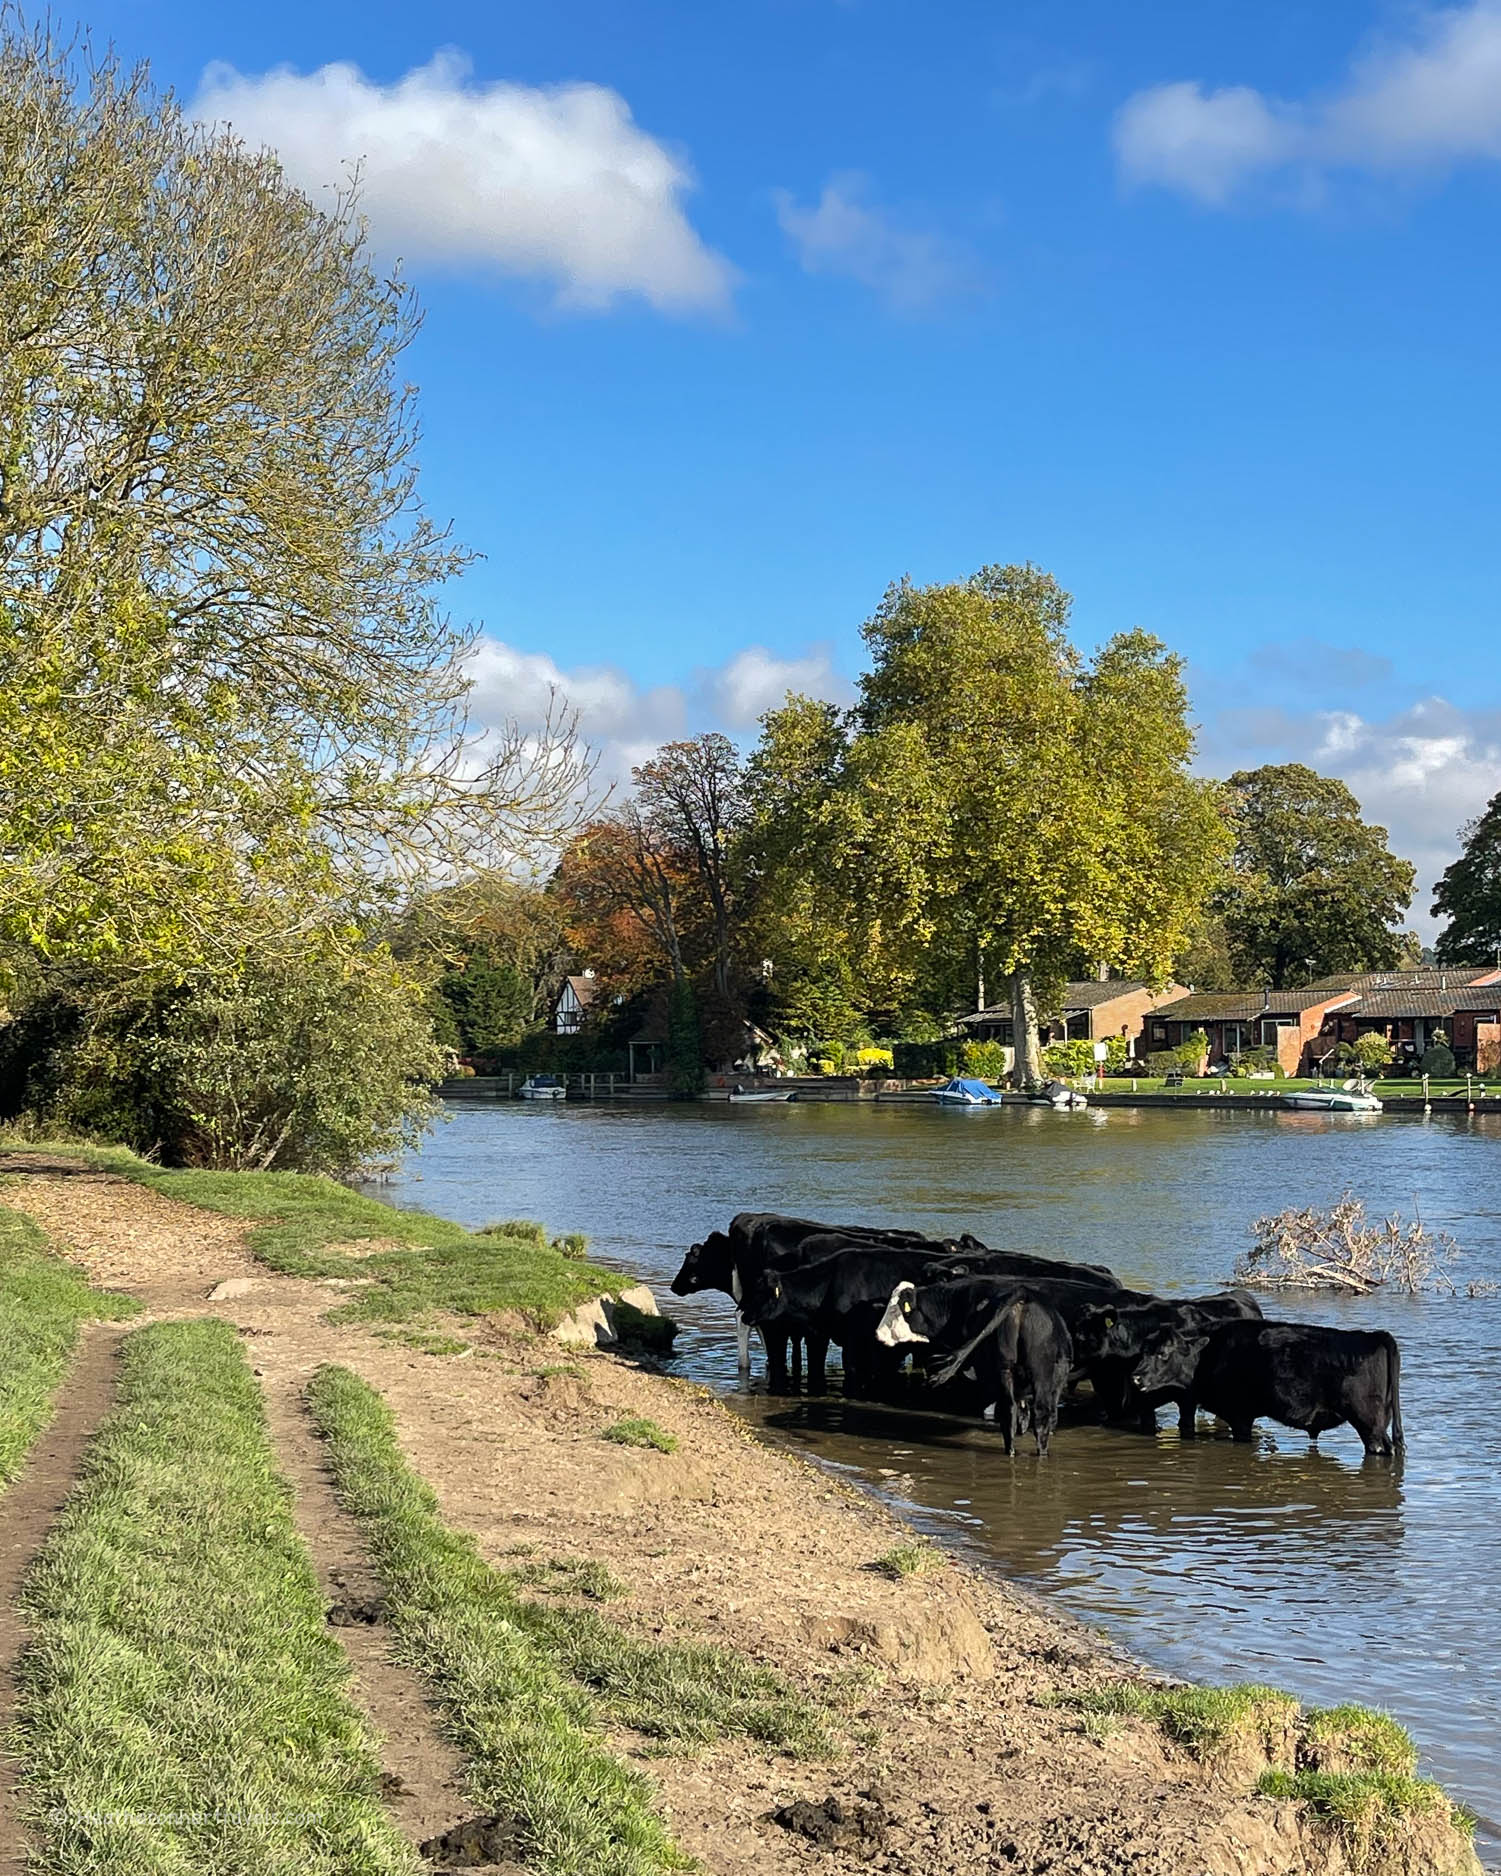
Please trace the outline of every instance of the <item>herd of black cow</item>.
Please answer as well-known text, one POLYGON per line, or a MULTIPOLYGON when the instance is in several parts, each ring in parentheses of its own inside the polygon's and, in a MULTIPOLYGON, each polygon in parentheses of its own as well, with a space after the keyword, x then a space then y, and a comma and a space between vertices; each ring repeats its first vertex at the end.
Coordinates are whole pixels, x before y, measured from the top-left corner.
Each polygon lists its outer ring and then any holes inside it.
POLYGON ((1370 1455, 1389 1455, 1403 1446, 1397 1342, 1388 1334, 1264 1320, 1255 1299, 1243 1289, 1183 1300, 1128 1290, 1107 1267, 992 1250, 971 1235, 939 1240, 911 1231, 828 1225, 774 1214, 743 1213, 689 1250, 671 1287, 676 1294, 723 1290, 738 1306, 741 1375, 749 1373, 749 1331, 762 1334, 773 1392, 805 1385, 810 1393, 825 1392, 824 1364, 831 1342, 842 1351, 845 1394, 880 1400, 913 1383, 900 1374, 909 1356, 933 1406, 966 1413, 993 1411, 1008 1454, 1030 1424, 1039 1456, 1046 1453, 1065 1392, 1087 1380, 1101 1418, 1153 1430, 1160 1405, 1177 1403, 1182 1435, 1192 1437, 1200 1407, 1227 1423, 1236 1439, 1250 1439, 1256 1418, 1270 1418, 1316 1437, 1348 1421, 1370 1455))

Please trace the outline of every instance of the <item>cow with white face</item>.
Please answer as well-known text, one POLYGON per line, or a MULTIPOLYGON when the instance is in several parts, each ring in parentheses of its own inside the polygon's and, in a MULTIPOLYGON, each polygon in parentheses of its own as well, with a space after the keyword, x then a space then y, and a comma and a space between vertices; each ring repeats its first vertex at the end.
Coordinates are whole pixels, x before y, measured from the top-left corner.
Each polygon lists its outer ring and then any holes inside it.
POLYGON ((895 1287, 877 1330, 877 1339, 891 1349, 925 1343, 945 1358, 929 1377, 940 1386, 968 1368, 974 1372, 986 1403, 993 1405, 1007 1455, 1013 1457, 1018 1432, 1030 1417, 1038 1455, 1045 1457, 1072 1366, 1073 1352, 1068 1327, 1056 1308, 1032 1287, 984 1277, 919 1285, 906 1280, 895 1287))

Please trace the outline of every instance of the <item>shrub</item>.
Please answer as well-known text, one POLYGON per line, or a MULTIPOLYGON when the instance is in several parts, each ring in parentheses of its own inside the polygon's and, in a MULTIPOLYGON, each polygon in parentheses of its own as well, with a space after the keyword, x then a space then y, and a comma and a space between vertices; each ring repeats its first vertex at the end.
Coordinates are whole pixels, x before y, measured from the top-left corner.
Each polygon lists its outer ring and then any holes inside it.
POLYGON ((893 1044, 892 1051, 895 1072, 903 1078, 916 1080, 940 1076, 953 1076, 961 1071, 965 1044, 962 1038, 945 1038, 934 1041, 900 1041, 893 1044))
POLYGON ((1420 1073, 1435 1079, 1452 1079, 1457 1073, 1456 1061, 1443 1031, 1434 1031, 1433 1037, 1421 1058, 1420 1073))
POLYGON ((871 1045, 859 1048, 856 1052, 856 1065, 863 1070, 879 1069, 890 1069, 894 1066, 892 1050, 887 1047, 871 1045))
POLYGON ((995 1040, 978 1040, 964 1043, 960 1051, 960 1063, 965 1074, 979 1077, 991 1083, 999 1082, 1008 1072, 1010 1052, 1006 1046, 995 1040))
POLYGON ((1196 1031, 1175 1051, 1179 1067, 1186 1072, 1197 1072, 1209 1054, 1209 1039, 1207 1033, 1201 1029, 1196 1031))
POLYGON ((1146 1066, 1150 1075, 1159 1077, 1182 1072, 1183 1064, 1178 1051, 1169 1049, 1150 1052, 1146 1058, 1146 1066))
POLYGON ((1278 1065, 1275 1053, 1270 1047, 1257 1047, 1240 1053, 1232 1062, 1231 1071, 1232 1076, 1239 1078, 1255 1073, 1276 1069, 1278 1065))
POLYGON ((1043 1066, 1050 1075, 1062 1077, 1078 1077, 1091 1074, 1095 1066, 1093 1043, 1082 1038, 1050 1044, 1042 1053, 1043 1066))
POLYGON ((1392 1058, 1391 1046, 1386 1037, 1378 1032, 1370 1032, 1357 1038, 1351 1049, 1352 1056, 1361 1069, 1368 1074, 1376 1074, 1389 1065, 1392 1058))
POLYGON ((1115 1035, 1106 1039, 1107 1053, 1105 1063, 1106 1073, 1112 1075, 1119 1075, 1125 1072, 1130 1058, 1130 1044, 1125 1036, 1115 1035))

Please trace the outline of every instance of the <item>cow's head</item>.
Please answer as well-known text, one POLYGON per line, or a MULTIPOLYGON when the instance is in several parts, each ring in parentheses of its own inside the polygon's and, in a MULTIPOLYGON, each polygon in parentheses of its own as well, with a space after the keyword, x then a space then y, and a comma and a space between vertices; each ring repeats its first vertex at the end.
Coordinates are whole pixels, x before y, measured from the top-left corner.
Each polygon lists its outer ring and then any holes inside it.
POLYGON ((895 1288, 876 1332, 877 1338, 886 1347, 894 1347, 915 1343, 925 1343, 930 1339, 915 1327, 912 1321, 917 1293, 915 1285, 909 1281, 904 1281, 895 1288))
POLYGON ((783 1309, 784 1287, 782 1274, 774 1269, 768 1269, 751 1278, 741 1295, 738 1306, 742 1320, 753 1326, 759 1326, 775 1318, 783 1309))
POLYGON ((1132 1383, 1142 1393, 1148 1395, 1185 1390, 1193 1379, 1199 1356, 1209 1341, 1209 1334, 1191 1335, 1175 1332, 1166 1336, 1144 1355, 1132 1372, 1132 1383))
POLYGON ((670 1285, 673 1294, 685 1295, 708 1289, 729 1287, 732 1271, 732 1249, 730 1239, 722 1231, 713 1231, 705 1240, 690 1247, 679 1271, 670 1285))
POLYGON ((1092 1307, 1082 1312, 1072 1332, 1075 1355, 1080 1360, 1096 1360, 1112 1355, 1122 1355, 1129 1352, 1122 1344, 1123 1338, 1119 1313, 1114 1306, 1106 1304, 1092 1307))
POLYGON ((671 1282, 670 1289, 673 1294, 681 1296, 693 1293, 702 1287, 701 1278, 701 1267, 705 1246, 701 1243, 690 1246, 678 1272, 671 1282))

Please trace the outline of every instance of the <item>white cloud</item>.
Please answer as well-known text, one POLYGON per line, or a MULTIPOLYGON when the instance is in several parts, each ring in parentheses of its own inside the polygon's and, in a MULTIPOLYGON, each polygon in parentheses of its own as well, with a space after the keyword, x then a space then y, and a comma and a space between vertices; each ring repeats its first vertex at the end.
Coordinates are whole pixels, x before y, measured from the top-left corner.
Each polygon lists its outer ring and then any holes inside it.
POLYGON ((1350 710, 1297 713, 1271 709, 1221 711, 1207 723, 1201 749, 1202 766, 1217 774, 1270 761, 1298 760, 1345 781, 1360 802, 1364 817, 1388 828, 1392 850, 1417 865, 1419 885, 1408 920, 1428 936, 1434 929, 1428 915, 1433 884, 1460 849, 1459 831, 1501 788, 1501 710, 1464 710, 1440 698, 1426 698, 1386 718, 1367 718, 1350 710))
POLYGON ((789 691, 844 703, 853 696, 852 686, 835 672, 828 649, 817 649, 802 658, 782 659, 760 646, 752 646, 736 654, 726 665, 705 677, 700 689, 716 719, 728 729, 751 729, 763 714, 781 706, 789 691))
POLYGON ((637 126, 621 96, 599 84, 569 83, 543 88, 511 83, 475 83, 463 56, 447 50, 390 85, 374 84, 353 64, 336 63, 304 76, 285 66, 255 77, 218 63, 206 69, 192 111, 201 120, 228 123, 247 143, 274 149, 292 181, 311 194, 344 187, 354 166, 361 169, 361 203, 375 246, 410 260, 483 267, 555 285, 561 306, 599 311, 624 295, 638 295, 662 311, 715 310, 727 306, 734 272, 694 231, 682 203, 694 180, 684 160, 637 126))
POLYGON ((852 171, 829 179, 816 207, 801 207, 787 190, 774 193, 779 222, 807 273, 846 276, 873 290, 893 311, 910 316, 934 310, 946 301, 970 296, 981 283, 980 269, 966 250, 933 232, 899 225, 886 210, 866 202, 867 179, 852 171))
POLYGON ((469 661, 471 720, 478 733, 512 721, 528 731, 541 725, 554 698, 578 712, 581 735, 598 752, 601 783, 627 783, 631 769, 648 759, 662 742, 719 727, 732 734, 750 731, 765 710, 781 705, 788 690, 846 702, 853 688, 835 671, 827 649, 816 648, 803 657, 782 659, 760 646, 747 647, 719 666, 699 671, 690 684, 643 687, 617 666, 581 666, 566 671, 545 653, 527 652, 487 635, 477 642, 469 661))
POLYGON ((1224 203, 1249 177, 1292 168, 1312 179, 1339 168, 1391 173, 1442 170, 1466 160, 1501 159, 1501 0, 1470 0, 1470 4, 1421 12, 1409 40, 1380 42, 1355 60, 1343 84, 1324 97, 1279 102, 1243 85, 1209 91, 1192 81, 1163 84, 1137 93, 1122 107, 1115 124, 1115 147, 1126 181, 1172 187, 1213 205, 1224 203))

